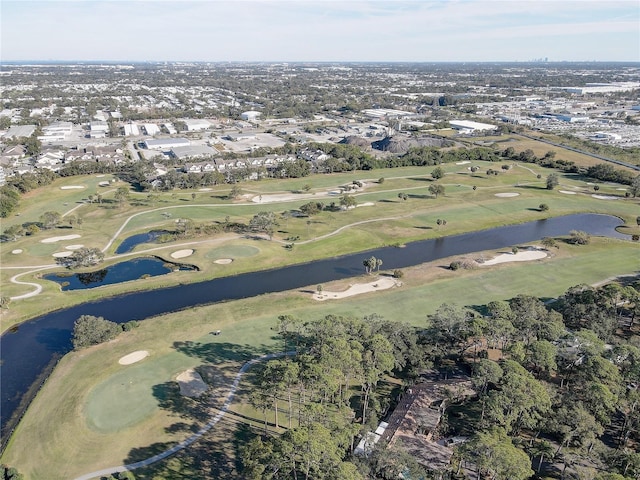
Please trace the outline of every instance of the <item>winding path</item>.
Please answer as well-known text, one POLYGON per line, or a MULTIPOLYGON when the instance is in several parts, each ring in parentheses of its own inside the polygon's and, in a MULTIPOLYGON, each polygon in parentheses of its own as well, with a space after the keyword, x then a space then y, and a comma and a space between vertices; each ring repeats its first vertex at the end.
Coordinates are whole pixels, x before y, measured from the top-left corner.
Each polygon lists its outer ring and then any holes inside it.
POLYGON ((259 362, 272 359, 295 354, 295 351, 268 354, 249 361, 242 366, 235 378, 229 393, 223 405, 215 416, 197 432, 171 448, 152 457, 131 464, 116 466, 89 473, 76 478, 75 480, 89 480, 93 478, 109 475, 118 472, 130 471, 139 468, 147 466, 166 458, 181 450, 186 448, 199 439, 221 420, 227 412, 233 400, 243 374, 252 366, 259 362))

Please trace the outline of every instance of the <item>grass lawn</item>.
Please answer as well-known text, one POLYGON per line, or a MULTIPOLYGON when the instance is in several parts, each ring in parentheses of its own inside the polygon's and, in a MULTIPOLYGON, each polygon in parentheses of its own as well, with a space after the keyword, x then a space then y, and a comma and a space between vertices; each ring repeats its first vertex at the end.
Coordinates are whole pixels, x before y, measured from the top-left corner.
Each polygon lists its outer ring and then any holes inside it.
MULTIPOLYGON (((0 460, 16 467, 31 479, 64 479, 109 466, 139 460, 170 446, 192 433, 195 425, 204 423, 208 414, 206 402, 186 400, 177 393, 175 376, 194 365, 211 375, 205 375, 214 388, 208 401, 213 405, 220 405, 230 381, 244 362, 262 354, 281 350, 285 347, 274 331, 278 315, 288 313, 306 320, 313 320, 328 314, 361 316, 376 313, 388 319, 406 322, 418 326, 426 324, 427 315, 444 302, 475 306, 525 293, 545 298, 557 296, 571 286, 581 283, 592 283, 623 273, 637 273, 640 269, 640 250, 634 243, 595 238, 589 246, 579 247, 562 244, 552 257, 541 261, 506 264, 466 271, 451 271, 445 268, 451 259, 404 269, 403 287, 334 301, 316 302, 304 291, 286 292, 202 307, 146 320, 139 327, 106 344, 66 355, 31 405, 0 460), (151 354, 139 363, 127 366, 117 364, 120 357, 142 348, 151 354), (215 329, 223 330, 219 337, 208 334, 215 329), (137 383, 128 387, 127 380, 137 383)), ((241 394, 231 416, 192 448, 202 454, 201 447, 229 450, 232 458, 241 440, 236 436, 244 423, 260 429, 262 414, 245 405, 241 394)), ((150 472, 166 470, 170 466, 190 471, 198 461, 183 453, 146 470, 150 472)), ((371 276, 324 285, 326 290, 339 290, 351 283, 371 281, 371 276)), ((485 259, 498 252, 484 252, 485 259)))

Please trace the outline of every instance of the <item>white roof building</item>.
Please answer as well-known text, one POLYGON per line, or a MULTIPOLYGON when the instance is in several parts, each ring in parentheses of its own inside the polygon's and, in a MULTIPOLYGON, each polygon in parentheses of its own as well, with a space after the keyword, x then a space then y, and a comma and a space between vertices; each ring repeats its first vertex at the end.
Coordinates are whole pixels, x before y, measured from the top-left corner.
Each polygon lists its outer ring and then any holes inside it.
POLYGON ((185 119, 184 122, 187 131, 198 131, 205 130, 209 129, 211 125, 209 121, 205 119, 185 119))
POLYGON ((160 129, 156 124, 152 124, 148 123, 150 124, 143 124, 142 127, 144 131, 145 131, 147 135, 152 136, 157 134, 160 133, 160 129))
POLYGON ((248 111, 241 113, 241 119, 247 121, 254 121, 258 119, 258 117, 260 117, 262 113, 258 111, 248 111))
POLYGON ((137 136, 139 135, 139 131, 137 125, 133 123, 129 123, 124 125, 124 135, 127 136, 137 136))
POLYGON ((449 123, 451 127, 462 132, 466 133, 470 133, 480 131, 490 131, 499 128, 495 125, 465 120, 450 120, 449 123))
POLYGON ((30 137, 34 133, 36 129, 36 125, 20 125, 16 126, 11 126, 3 136, 5 138, 10 138, 14 137, 18 138, 25 137, 30 137))
POLYGON ((191 145, 190 140, 183 138, 170 138, 168 139, 149 139, 144 141, 145 148, 152 150, 170 150, 176 147, 187 147, 191 145))
POLYGON ((92 132, 96 132, 100 131, 104 132, 108 132, 109 128, 109 125, 105 122, 100 121, 90 122, 90 129, 92 132))

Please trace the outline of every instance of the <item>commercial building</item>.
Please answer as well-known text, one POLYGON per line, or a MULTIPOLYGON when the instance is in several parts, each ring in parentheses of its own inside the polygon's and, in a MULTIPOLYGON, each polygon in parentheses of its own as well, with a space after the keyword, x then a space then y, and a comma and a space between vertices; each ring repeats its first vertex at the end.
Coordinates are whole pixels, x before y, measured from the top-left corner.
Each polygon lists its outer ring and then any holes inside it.
POLYGON ((187 119, 183 121, 186 127, 186 131, 200 131, 209 129, 211 125, 209 121, 204 119, 187 119))
POLYGON ((261 112, 257 111, 247 111, 242 113, 241 114, 241 119, 247 121, 254 121, 258 119, 261 115, 261 112))
POLYGON ((36 125, 19 125, 17 126, 11 126, 3 136, 3 138, 13 138, 30 137, 34 133, 36 129, 36 125))
POLYGON ((488 131, 492 131, 498 128, 496 125, 488 124, 477 122, 465 120, 450 120, 449 123, 453 129, 459 130, 462 133, 466 133, 468 134, 477 132, 488 131))
POLYGON ((156 124, 152 124, 148 123, 149 124, 143 124, 142 127, 146 134, 147 135, 152 136, 157 134, 160 133, 160 129, 156 124))
POLYGON ((183 138, 170 138, 168 139, 149 139, 144 141, 144 145, 146 149, 153 150, 168 151, 174 148, 179 147, 187 147, 191 145, 190 140, 183 138))
POLYGON ((185 159, 201 157, 210 157, 218 154, 218 151, 214 148, 208 146, 200 145, 191 145, 189 146, 183 146, 175 147, 171 148, 171 155, 176 158, 181 159, 185 159))

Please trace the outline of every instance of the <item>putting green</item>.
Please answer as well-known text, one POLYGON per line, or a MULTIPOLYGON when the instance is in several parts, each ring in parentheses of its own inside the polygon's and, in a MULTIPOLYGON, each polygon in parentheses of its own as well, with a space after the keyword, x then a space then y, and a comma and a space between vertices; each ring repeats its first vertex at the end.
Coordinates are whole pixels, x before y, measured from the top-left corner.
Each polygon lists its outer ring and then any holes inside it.
POLYGON ((142 363, 138 364, 123 366, 121 370, 103 382, 97 385, 89 394, 85 405, 84 412, 88 426, 93 430, 104 433, 116 432, 136 424, 153 414, 162 402, 166 400, 167 388, 164 388, 178 373, 195 366, 194 359, 177 352, 157 358, 149 358, 142 363))
POLYGON ((228 245, 213 249, 206 254, 207 258, 211 259, 232 258, 232 259, 236 258, 251 257, 260 253, 260 249, 256 247, 248 245, 228 245))

